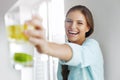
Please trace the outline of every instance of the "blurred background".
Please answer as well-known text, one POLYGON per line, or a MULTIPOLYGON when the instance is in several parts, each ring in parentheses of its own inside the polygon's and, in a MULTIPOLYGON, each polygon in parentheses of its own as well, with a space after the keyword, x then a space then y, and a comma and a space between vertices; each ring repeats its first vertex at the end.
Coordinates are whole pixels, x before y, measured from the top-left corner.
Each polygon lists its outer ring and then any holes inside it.
MULTIPOLYGON (((95 27, 95 31, 93 35, 91 37, 95 38, 99 42, 103 52, 104 62, 105 76, 105 80, 120 80, 120 62, 119 64, 120 56, 120 36, 119 38, 120 30, 120 1, 118 0, 64 0, 64 6, 65 14, 69 8, 75 5, 76 5, 80 4, 85 5, 92 11, 94 19, 95 27)), ((5 29, 4 19, 4 15, 8 10, 17 0, 0 0, 0 80, 2 79, 3 80, 21 80, 21 75, 20 71, 18 71, 14 70, 11 66, 8 52, 7 39, 5 29)))

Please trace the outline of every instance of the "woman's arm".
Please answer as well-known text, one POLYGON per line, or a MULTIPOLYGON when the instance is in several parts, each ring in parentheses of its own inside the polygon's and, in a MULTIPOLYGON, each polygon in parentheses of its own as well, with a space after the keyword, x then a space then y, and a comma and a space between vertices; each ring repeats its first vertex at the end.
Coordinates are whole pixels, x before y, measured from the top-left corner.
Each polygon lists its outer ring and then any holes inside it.
POLYGON ((72 55, 72 49, 70 48, 71 47, 66 44, 61 44, 53 43, 49 42, 48 45, 49 45, 48 50, 46 53, 49 55, 56 57, 57 57, 62 60, 67 61, 69 61, 71 59, 72 55))
POLYGON ((35 28, 31 30, 27 30, 24 32, 27 37, 28 37, 30 42, 35 46, 38 51, 38 52, 47 54, 48 55, 59 58, 60 59, 66 61, 70 60, 72 56, 72 49, 66 44, 59 44, 47 41, 46 37, 45 36, 45 30, 42 25, 42 19, 37 16, 33 16, 32 18, 33 19, 28 21, 24 24, 27 24, 29 26, 30 25, 31 27, 31 25, 35 28))

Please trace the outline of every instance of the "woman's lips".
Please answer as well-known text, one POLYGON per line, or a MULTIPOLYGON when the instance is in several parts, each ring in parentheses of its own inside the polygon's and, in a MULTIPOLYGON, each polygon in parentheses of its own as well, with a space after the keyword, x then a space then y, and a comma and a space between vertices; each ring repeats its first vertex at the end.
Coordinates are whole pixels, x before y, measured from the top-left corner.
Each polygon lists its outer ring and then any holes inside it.
POLYGON ((75 31, 70 31, 69 29, 68 34, 71 36, 75 36, 79 34, 81 32, 75 31))

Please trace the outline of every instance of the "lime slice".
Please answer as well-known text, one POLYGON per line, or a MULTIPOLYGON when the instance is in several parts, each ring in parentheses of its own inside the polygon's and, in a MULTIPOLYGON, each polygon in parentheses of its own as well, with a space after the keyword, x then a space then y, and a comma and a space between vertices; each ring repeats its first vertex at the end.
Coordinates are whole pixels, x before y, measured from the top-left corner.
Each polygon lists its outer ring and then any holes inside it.
POLYGON ((26 54, 27 53, 16 52, 14 55, 14 61, 20 63, 26 63, 34 61, 33 60, 33 59, 32 55, 26 54))

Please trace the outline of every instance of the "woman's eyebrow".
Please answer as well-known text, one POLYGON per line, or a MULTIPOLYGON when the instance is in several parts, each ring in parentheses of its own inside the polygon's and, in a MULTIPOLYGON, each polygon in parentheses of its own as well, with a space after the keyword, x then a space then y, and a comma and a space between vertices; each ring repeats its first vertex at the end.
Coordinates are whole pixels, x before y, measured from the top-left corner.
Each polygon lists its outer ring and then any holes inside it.
POLYGON ((79 22, 85 22, 82 20, 75 20, 79 22))
MULTIPOLYGON (((74 20, 76 21, 83 22, 83 20, 77 19, 79 20, 74 20)), ((72 19, 68 18, 65 19, 68 20, 74 21, 72 19)))
POLYGON ((67 20, 71 20, 72 22, 72 19, 68 18, 65 19, 67 20))

